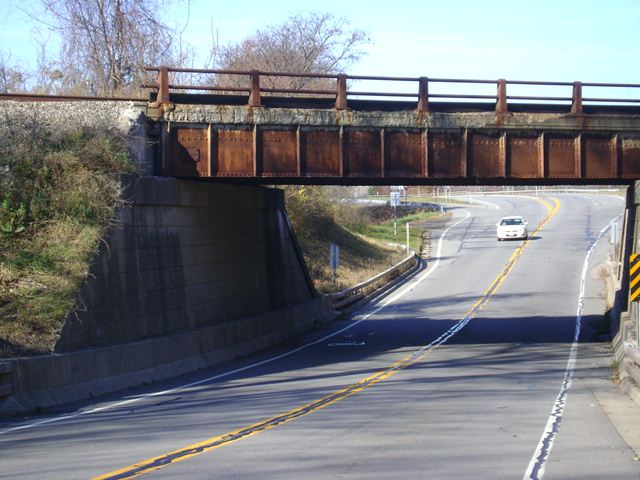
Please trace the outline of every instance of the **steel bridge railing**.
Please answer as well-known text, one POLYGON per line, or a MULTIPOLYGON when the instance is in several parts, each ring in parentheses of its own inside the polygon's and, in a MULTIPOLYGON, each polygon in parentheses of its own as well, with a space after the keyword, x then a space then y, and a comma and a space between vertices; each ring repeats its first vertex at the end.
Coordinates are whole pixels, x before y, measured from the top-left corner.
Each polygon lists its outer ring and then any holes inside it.
POLYGON ((433 100, 458 102, 472 100, 495 104, 496 113, 508 113, 510 101, 533 103, 551 102, 555 104, 570 106, 571 114, 584 114, 584 104, 627 104, 640 106, 640 98, 605 96, 583 96, 583 89, 605 94, 613 90, 628 89, 636 92, 640 84, 622 83, 568 82, 552 82, 498 79, 492 80, 445 78, 371 76, 367 75, 325 74, 231 70, 193 69, 161 66, 157 67, 146 67, 145 71, 157 73, 156 80, 142 85, 157 92, 156 101, 160 104, 171 103, 170 92, 202 92, 225 95, 242 94, 248 95, 247 105, 254 107, 263 106, 263 97, 279 94, 303 97, 315 96, 332 99, 337 110, 347 109, 347 101, 356 97, 374 97, 378 99, 401 98, 415 98, 417 111, 428 112, 433 100), (414 85, 409 92, 353 90, 348 88, 348 83, 362 81, 392 83, 404 82, 414 85), (263 85, 268 78, 272 84, 280 76, 290 79, 308 79, 319 88, 282 88, 275 86, 267 87, 263 85), (560 88, 565 95, 508 95, 507 86, 516 90, 523 87, 560 88), (214 82, 187 84, 172 82, 169 75, 205 75, 213 78, 214 82), (470 84, 474 87, 495 85, 495 93, 485 94, 460 93, 455 91, 470 84), (224 78, 234 78, 230 84, 224 85, 224 78), (431 90, 435 87, 446 89, 436 93, 431 90))

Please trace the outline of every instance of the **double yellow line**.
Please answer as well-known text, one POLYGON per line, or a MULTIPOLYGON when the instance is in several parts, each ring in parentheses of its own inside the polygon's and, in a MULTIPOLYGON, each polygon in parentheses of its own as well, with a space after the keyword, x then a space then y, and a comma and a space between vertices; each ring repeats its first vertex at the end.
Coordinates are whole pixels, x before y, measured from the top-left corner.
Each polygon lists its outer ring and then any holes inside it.
MULTIPOLYGON (((401 370, 418 362, 458 332, 474 317, 481 311, 504 281, 530 242, 526 240, 518 246, 503 269, 483 294, 456 324, 431 343, 386 368, 360 380, 348 386, 302 406, 239 429, 169 452, 93 478, 95 480, 131 479, 210 451, 273 428, 324 408, 357 393, 382 381, 401 370)), ((547 215, 534 231, 533 235, 537 234, 555 215, 561 206, 558 199, 545 200, 535 198, 547 207, 547 215)))

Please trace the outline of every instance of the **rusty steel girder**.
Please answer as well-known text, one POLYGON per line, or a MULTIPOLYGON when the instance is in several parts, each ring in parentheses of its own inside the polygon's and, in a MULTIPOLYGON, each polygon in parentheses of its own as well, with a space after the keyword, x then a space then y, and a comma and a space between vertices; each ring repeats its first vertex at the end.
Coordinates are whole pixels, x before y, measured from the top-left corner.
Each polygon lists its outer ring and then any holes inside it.
POLYGON ((640 178, 638 146, 640 139, 640 98, 628 92, 640 92, 640 84, 551 81, 466 79, 356 75, 147 67, 158 78, 144 85, 151 89, 149 107, 152 117, 163 123, 162 174, 169 175, 234 179, 257 183, 414 183, 539 182, 554 183, 625 182, 640 178), (182 72, 201 76, 206 81, 187 86, 177 81, 182 72), (185 129, 189 133, 171 133, 172 129, 185 129), (281 80, 281 86, 273 87, 274 78, 281 80), (307 86, 292 88, 301 82, 307 86))
POLYGON ((491 183, 589 183, 601 181, 614 182, 640 178, 640 135, 622 135, 615 132, 575 132, 534 130, 528 131, 457 129, 412 129, 356 127, 281 126, 175 125, 166 134, 162 174, 169 176, 243 179, 255 183, 271 184, 279 183, 371 184, 392 183, 411 184, 484 182, 491 183))

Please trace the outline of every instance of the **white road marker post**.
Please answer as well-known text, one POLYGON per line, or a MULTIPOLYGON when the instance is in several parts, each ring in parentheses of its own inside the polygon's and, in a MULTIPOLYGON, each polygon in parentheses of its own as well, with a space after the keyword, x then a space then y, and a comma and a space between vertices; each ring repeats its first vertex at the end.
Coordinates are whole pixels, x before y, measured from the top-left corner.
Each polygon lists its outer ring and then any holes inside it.
POLYGON ((339 265, 339 245, 332 243, 330 245, 330 267, 332 268, 333 276, 333 283, 335 286, 337 279, 337 269, 339 265))
POLYGON ((408 221, 406 224, 406 248, 407 254, 410 250, 410 224, 408 221))
POLYGON ((390 203, 393 209, 394 234, 394 237, 397 236, 397 225, 396 208, 400 203, 400 192, 398 191, 391 191, 390 194, 390 203))

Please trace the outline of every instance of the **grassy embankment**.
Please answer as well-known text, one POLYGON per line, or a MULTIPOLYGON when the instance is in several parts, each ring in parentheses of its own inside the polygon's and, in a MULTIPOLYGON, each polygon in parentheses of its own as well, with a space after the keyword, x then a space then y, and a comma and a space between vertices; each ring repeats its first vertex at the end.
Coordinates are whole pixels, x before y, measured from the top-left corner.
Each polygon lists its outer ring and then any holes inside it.
POLYGON ((0 357, 44 353, 52 350, 64 318, 74 306, 75 294, 87 275, 88 261, 96 250, 100 239, 113 217, 114 206, 119 202, 120 194, 118 175, 132 170, 123 140, 107 132, 88 131, 65 133, 52 132, 35 125, 26 124, 12 130, 4 131, 0 141, 0 357))
POLYGON ((315 187, 288 187, 286 191, 287 207, 310 272, 317 290, 323 294, 347 288, 365 280, 388 268, 406 257, 406 223, 410 222, 410 249, 419 250, 422 232, 425 222, 441 214, 420 209, 405 210, 398 209, 397 227, 395 236, 391 208, 387 206, 366 207, 361 206, 337 204, 330 199, 331 190, 315 187), (335 284, 329 262, 329 251, 331 242, 340 246, 340 263, 335 284))

